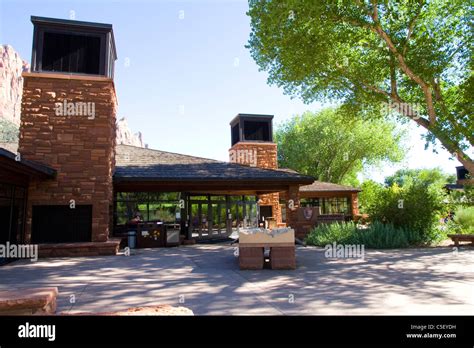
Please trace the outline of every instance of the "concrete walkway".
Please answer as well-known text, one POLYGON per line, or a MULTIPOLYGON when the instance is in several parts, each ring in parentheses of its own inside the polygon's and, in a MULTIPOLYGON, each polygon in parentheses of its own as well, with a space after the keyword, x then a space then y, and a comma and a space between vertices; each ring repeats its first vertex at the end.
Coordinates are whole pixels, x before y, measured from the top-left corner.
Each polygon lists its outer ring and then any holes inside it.
POLYGON ((298 267, 296 271, 239 271, 233 245, 195 245, 176 248, 139 250, 129 257, 125 255, 98 257, 40 259, 36 264, 24 259, 0 268, 0 289, 51 286, 59 287, 58 312, 99 312, 125 309, 130 307, 163 304, 189 307, 197 315, 313 315, 332 314, 339 315, 362 314, 383 314, 390 315, 415 314, 419 315, 474 314, 474 248, 462 248, 456 253, 450 248, 389 250, 366 250, 365 259, 325 259, 323 248, 297 247, 297 259, 298 267))

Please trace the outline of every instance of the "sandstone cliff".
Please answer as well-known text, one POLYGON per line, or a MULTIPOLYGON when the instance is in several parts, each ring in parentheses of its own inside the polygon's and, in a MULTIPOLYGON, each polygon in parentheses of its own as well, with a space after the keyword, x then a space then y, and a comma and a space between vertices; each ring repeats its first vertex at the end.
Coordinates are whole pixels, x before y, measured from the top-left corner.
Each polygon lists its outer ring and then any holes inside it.
POLYGON ((126 119, 123 117, 117 121, 116 140, 117 144, 131 145, 141 147, 145 147, 143 141, 141 132, 133 133, 132 132, 129 127, 126 119))
MULTIPOLYGON (((0 45, 0 142, 10 143, 14 143, 18 141, 17 130, 20 124, 21 110, 21 100, 23 89, 23 83, 22 72, 29 70, 29 66, 10 45, 0 45)), ((132 145, 134 146, 145 147, 141 132, 134 133, 131 131, 125 118, 123 116, 117 123, 117 127, 116 140, 117 144, 132 145)))
POLYGON ((23 83, 22 72, 28 70, 29 66, 10 45, 0 45, 0 118, 11 122, 16 125, 20 124, 21 103, 21 99, 23 87, 23 83))

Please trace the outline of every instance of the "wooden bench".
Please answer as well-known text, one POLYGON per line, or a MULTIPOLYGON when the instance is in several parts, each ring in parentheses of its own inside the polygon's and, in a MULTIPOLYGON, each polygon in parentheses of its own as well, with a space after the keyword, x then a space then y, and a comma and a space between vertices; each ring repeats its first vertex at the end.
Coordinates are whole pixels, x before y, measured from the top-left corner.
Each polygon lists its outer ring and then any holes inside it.
POLYGON ((472 234, 451 234, 447 236, 454 241, 455 246, 458 246, 460 241, 464 241, 474 243, 474 235, 472 234))
POLYGON ((0 291, 0 315, 48 315, 55 314, 56 310, 56 300, 58 293, 58 287, 52 287, 50 288, 41 288, 21 289, 2 291, 0 291))

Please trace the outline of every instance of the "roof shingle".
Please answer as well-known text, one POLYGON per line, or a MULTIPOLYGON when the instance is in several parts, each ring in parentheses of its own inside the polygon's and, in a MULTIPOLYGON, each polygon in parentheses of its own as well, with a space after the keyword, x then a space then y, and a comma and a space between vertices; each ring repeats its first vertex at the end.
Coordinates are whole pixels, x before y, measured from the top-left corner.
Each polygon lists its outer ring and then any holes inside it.
POLYGON ((132 180, 143 181, 147 180, 186 181, 215 180, 222 181, 231 180, 273 181, 271 180, 304 184, 314 181, 312 177, 280 170, 264 169, 192 156, 126 145, 116 145, 116 166, 114 177, 117 180, 132 180))
POLYGON ((350 186, 342 185, 331 183, 318 181, 314 181, 313 183, 309 185, 305 185, 300 187, 300 192, 321 192, 338 191, 355 192, 359 192, 362 190, 350 186))

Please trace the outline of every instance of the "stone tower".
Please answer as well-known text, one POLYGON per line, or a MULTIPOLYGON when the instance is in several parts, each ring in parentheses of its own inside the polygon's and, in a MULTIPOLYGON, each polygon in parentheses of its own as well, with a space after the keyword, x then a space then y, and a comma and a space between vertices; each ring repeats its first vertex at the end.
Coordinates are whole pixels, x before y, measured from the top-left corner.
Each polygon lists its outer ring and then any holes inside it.
POLYGON ((108 239, 111 218, 110 213, 113 202, 113 183, 112 178, 114 167, 116 110, 117 102, 113 78, 114 63, 116 59, 112 25, 37 17, 32 17, 34 28, 32 72, 23 74, 24 80, 21 115, 19 154, 22 158, 39 162, 56 169, 58 175, 54 180, 40 181, 31 181, 28 191, 28 200, 26 226, 26 239, 36 243, 58 243, 71 241, 102 242, 108 239))
MULTIPOLYGON (((239 114, 230 122, 231 130, 231 147, 229 150, 229 158, 230 162, 256 167, 271 169, 278 169, 277 156, 277 144, 273 142, 273 134, 272 123, 273 115, 247 114, 239 114)), ((260 211, 260 216, 267 218, 271 217, 275 219, 277 223, 281 223, 282 219, 279 201, 279 193, 275 192, 258 196, 260 211)))

